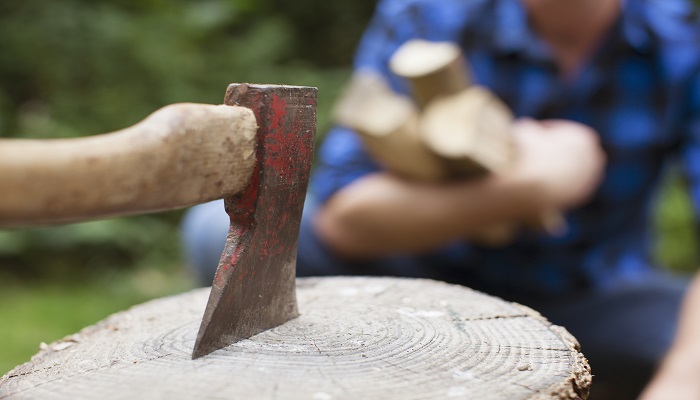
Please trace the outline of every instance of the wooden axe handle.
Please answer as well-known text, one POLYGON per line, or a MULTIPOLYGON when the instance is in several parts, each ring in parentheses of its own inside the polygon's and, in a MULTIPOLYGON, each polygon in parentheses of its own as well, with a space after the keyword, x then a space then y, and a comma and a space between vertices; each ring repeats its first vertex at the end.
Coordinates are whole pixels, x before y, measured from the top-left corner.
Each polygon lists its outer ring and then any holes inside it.
POLYGON ((46 223, 55 223, 148 212, 185 207, 242 192, 248 185, 255 164, 256 120, 252 111, 244 107, 220 106, 187 103, 167 106, 158 110, 136 125, 116 132, 84 138, 41 140, 0 139, 0 226, 22 226, 46 223))

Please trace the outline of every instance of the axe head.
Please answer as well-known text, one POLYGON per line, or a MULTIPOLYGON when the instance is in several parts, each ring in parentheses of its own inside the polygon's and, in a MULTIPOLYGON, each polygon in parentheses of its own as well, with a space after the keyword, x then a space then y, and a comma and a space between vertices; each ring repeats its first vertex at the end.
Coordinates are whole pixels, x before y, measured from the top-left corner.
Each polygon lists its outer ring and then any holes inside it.
POLYGON ((220 260, 193 352, 194 359, 281 324, 298 316, 295 288, 297 242, 301 217, 314 149, 316 120, 317 88, 265 85, 232 84, 227 91, 224 103, 252 109, 259 124, 256 153, 256 166, 247 190, 242 194, 225 198, 225 206, 231 222, 225 249, 220 260))

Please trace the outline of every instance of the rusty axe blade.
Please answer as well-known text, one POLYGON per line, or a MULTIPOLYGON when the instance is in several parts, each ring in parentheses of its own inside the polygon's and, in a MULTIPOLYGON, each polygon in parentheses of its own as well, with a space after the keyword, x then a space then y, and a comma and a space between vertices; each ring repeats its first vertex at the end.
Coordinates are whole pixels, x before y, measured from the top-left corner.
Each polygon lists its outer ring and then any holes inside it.
POLYGON ((193 351, 194 359, 281 324, 298 316, 295 288, 295 277, 298 234, 314 148, 316 120, 316 88, 264 85, 233 84, 228 87, 225 104, 247 107, 254 111, 259 125, 256 155, 257 163, 249 186, 244 194, 225 198, 225 206, 231 220, 226 246, 219 264, 193 351))

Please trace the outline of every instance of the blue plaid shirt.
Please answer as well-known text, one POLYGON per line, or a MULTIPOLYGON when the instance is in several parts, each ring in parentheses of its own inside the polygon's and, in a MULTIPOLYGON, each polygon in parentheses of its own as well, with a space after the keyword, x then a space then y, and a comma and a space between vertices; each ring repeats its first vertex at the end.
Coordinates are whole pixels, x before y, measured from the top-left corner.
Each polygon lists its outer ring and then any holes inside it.
MULTIPOLYGON (((513 109, 516 115, 544 119, 566 119, 581 122, 594 128, 600 136, 609 160, 604 181, 590 202, 566 215, 570 230, 564 237, 550 237, 542 234, 524 233, 510 247, 491 249, 458 242, 432 254, 394 258, 385 262, 396 267, 382 272, 391 274, 425 276, 465 284, 495 293, 538 292, 552 294, 591 288, 602 288, 647 277, 652 265, 651 255, 650 212, 652 200, 665 167, 673 160, 679 160, 689 181, 693 206, 700 206, 700 27, 691 2, 680 0, 626 0, 621 16, 596 53, 575 79, 562 80, 549 50, 528 24, 525 11, 519 0, 382 0, 361 43, 356 58, 356 67, 369 67, 384 74, 397 92, 408 92, 407 84, 389 72, 386 62, 400 44, 411 38, 460 42, 469 60, 475 81, 490 88, 513 109)), ((380 169, 364 151, 358 137, 347 129, 338 126, 329 133, 320 151, 320 162, 312 182, 312 190, 321 203, 351 181, 380 169)))

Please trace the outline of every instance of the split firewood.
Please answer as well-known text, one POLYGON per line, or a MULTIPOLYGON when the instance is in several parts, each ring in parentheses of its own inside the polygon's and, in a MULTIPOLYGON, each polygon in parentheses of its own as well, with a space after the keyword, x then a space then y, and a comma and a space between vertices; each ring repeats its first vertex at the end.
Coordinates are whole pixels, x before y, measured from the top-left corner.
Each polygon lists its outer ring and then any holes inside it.
MULTIPOLYGON (((466 175, 462 173, 455 175, 455 171, 465 171, 471 167, 485 171, 470 159, 462 157, 461 160, 452 160, 438 154, 427 145, 419 128, 421 124, 419 110, 411 98, 395 93, 378 73, 368 70, 357 70, 334 109, 334 118, 336 122, 357 132, 369 154, 389 171, 406 179, 427 182, 445 181, 466 175)), ((480 243, 492 246, 503 245, 513 237, 514 227, 505 224, 484 227, 476 240, 480 243)), ((470 178, 477 175, 470 173, 470 178)))
MULTIPOLYGON (((395 74, 408 80, 412 86, 413 98, 395 93, 378 73, 368 70, 358 70, 335 108, 334 116, 337 123, 355 130, 360 136, 367 151, 389 171, 410 180, 433 182, 473 178, 505 172, 513 166, 517 156, 510 132, 514 117, 506 105, 486 88, 471 84, 466 59, 457 44, 446 42, 438 43, 421 40, 411 40, 399 48, 390 60, 390 67, 395 74)), ((490 246, 504 245, 512 240, 520 227, 514 222, 485 226, 480 234, 471 240, 490 246)), ((537 229, 553 234, 561 231, 564 223, 558 212, 547 212, 525 223, 537 229)))
POLYGON ((472 177, 484 174, 496 174, 504 172, 512 167, 516 157, 515 150, 509 134, 513 117, 509 109, 489 91, 479 86, 473 86, 454 94, 437 97, 427 105, 422 114, 420 129, 423 141, 429 149, 442 158, 453 176, 472 177))
MULTIPOLYGON (((398 49, 390 60, 390 67, 395 74, 408 80, 412 87, 414 97, 423 110, 419 129, 424 143, 447 164, 451 174, 458 176, 476 176, 486 173, 500 173, 511 167, 517 157, 512 140, 510 128, 515 117, 505 104, 486 88, 470 85, 469 68, 463 53, 457 44, 449 42, 433 42, 417 39, 407 42, 398 49)), ((566 229, 565 219, 557 210, 550 210, 525 223, 535 229, 555 235, 566 229)), ((496 243, 509 242, 519 228, 514 225, 505 226, 493 227, 494 232, 499 232, 504 236, 493 235, 496 243)))
POLYGON ((367 151, 389 171, 410 180, 427 181, 437 181, 445 179, 449 176, 442 161, 426 147, 421 138, 418 129, 419 112, 412 100, 408 97, 395 94, 379 74, 368 70, 359 70, 354 74, 334 110, 334 119, 338 124, 352 129, 359 134, 367 151))
POLYGON ((433 99, 439 96, 454 94, 469 87, 471 83, 468 67, 462 51, 457 45, 451 42, 433 42, 417 39, 404 43, 392 56, 389 63, 390 68, 393 73, 410 81, 413 97, 418 105, 423 108, 433 99))

